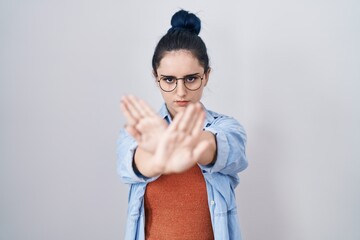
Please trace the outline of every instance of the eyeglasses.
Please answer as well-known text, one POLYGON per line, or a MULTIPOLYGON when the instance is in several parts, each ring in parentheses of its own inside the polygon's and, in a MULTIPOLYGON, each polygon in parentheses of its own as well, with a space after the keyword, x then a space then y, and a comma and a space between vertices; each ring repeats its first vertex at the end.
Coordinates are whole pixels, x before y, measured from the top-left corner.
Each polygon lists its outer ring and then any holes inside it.
POLYGON ((161 89, 166 92, 170 92, 174 91, 177 86, 178 82, 178 80, 183 80, 184 84, 184 85, 187 89, 191 91, 195 91, 199 89, 201 87, 203 78, 204 78, 205 73, 201 78, 199 75, 195 74, 196 75, 189 75, 182 78, 177 78, 173 76, 162 76, 158 81, 158 83, 161 89))

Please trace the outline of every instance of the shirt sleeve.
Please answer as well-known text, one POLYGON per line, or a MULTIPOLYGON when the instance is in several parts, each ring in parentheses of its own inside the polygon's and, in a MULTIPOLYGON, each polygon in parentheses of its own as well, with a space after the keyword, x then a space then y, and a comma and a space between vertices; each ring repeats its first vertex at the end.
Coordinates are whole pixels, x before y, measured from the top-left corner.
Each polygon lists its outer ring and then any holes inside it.
POLYGON ((245 148, 246 142, 246 134, 244 129, 240 123, 232 117, 224 116, 218 116, 214 121, 208 124, 203 130, 208 131, 215 135, 217 150, 215 163, 210 165, 205 166, 201 166, 202 170, 209 173, 213 173, 218 172, 223 174, 232 175, 236 174, 248 167, 248 162, 246 156, 245 148))
POLYGON ((133 137, 124 129, 121 129, 117 142, 117 172, 123 182, 127 184, 131 184, 143 182, 149 182, 154 180, 158 177, 149 178, 144 176, 133 168, 133 161, 135 152, 137 147, 137 143, 133 137))

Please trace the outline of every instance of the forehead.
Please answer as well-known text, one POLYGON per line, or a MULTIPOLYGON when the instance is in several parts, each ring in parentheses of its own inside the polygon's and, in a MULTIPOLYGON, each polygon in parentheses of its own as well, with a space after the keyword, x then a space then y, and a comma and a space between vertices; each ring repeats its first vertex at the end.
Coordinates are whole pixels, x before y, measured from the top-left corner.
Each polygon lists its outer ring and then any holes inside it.
POLYGON ((184 50, 178 50, 176 51, 172 51, 166 52, 163 58, 161 59, 160 64, 157 70, 158 74, 171 75, 183 75, 195 73, 199 73, 205 70, 203 68, 200 64, 198 60, 190 51, 184 50))

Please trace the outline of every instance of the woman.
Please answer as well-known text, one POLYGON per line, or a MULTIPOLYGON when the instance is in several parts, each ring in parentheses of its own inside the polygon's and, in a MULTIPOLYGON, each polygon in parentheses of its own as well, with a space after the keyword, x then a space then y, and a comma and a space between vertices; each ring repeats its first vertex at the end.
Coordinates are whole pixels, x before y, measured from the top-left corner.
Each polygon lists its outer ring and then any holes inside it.
POLYGON ((127 120, 126 127, 121 130, 118 142, 118 172, 124 182, 130 185, 126 239, 241 239, 234 189, 239 182, 238 173, 248 167, 245 152, 246 135, 243 128, 235 119, 206 109, 200 102, 204 88, 209 80, 210 70, 206 46, 198 35, 201 27, 200 19, 191 13, 180 9, 171 19, 172 26, 159 42, 155 50, 152 61, 153 73, 165 102, 157 115, 144 101, 132 96, 122 97, 121 108, 127 120))

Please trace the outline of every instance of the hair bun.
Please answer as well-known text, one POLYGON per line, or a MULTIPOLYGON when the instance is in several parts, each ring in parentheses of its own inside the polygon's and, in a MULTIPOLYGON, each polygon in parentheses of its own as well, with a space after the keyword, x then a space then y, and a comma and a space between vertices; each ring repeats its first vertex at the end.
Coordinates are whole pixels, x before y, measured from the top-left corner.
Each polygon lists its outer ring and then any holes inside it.
POLYGON ((198 35, 200 31, 201 27, 201 22, 199 18, 194 14, 184 10, 181 10, 177 12, 172 16, 171 23, 172 27, 168 31, 181 29, 183 30, 187 30, 198 35))

